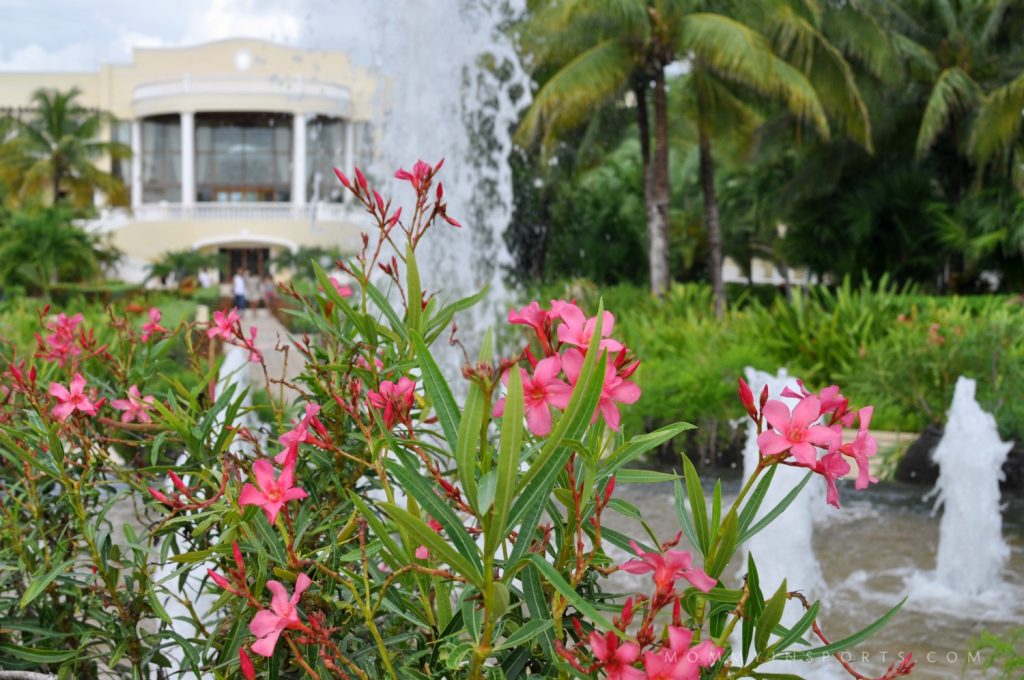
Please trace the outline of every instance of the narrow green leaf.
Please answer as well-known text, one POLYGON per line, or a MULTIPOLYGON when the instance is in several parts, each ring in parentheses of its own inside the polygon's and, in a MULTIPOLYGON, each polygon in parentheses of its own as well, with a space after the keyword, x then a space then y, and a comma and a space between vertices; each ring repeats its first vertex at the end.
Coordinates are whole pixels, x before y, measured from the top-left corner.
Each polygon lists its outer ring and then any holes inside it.
POLYGON ((813 472, 808 472, 802 481, 788 493, 786 497, 762 518, 752 525, 744 532, 739 535, 738 542, 741 543, 745 542, 765 528, 788 508, 807 484, 813 475, 813 472))
MULTIPOLYGON (((457 442, 455 446, 455 459, 460 481, 471 506, 483 515, 483 510, 478 507, 477 492, 477 466, 481 458, 481 440, 484 429, 484 419, 489 418, 489 404, 485 404, 483 387, 476 381, 470 385, 461 419, 457 442)), ((492 349, 492 332, 488 330, 484 337, 478 361, 489 362, 492 349)))
POLYGON ((430 398, 449 446, 458 441, 458 434, 460 427, 460 414, 449 386, 423 340, 418 333, 412 332, 411 339, 420 363, 425 391, 430 398))
POLYGON ((67 570, 68 567, 74 563, 74 560, 67 560, 55 566, 51 570, 36 575, 29 584, 22 596, 19 603, 20 609, 23 610, 33 601, 46 590, 49 585, 67 570))
POLYGON ((422 313, 421 299, 422 295, 418 267, 411 241, 406 247, 407 289, 407 306, 408 326, 414 333, 421 334, 420 328, 422 313))
POLYGON ((710 548, 710 536, 707 523, 707 512, 702 487, 697 471, 687 456, 683 455, 684 477, 688 493, 696 536, 698 541, 697 546, 702 555, 706 557, 710 548))
POLYGON ((371 334, 366 318, 352 307, 337 291, 327 275, 317 262, 311 262, 320 287, 326 296, 356 328, 364 338, 369 339, 371 334))
POLYGON ((370 299, 387 320, 390 327, 397 336, 402 345, 408 345, 409 340, 408 331, 405 324, 384 293, 371 283, 365 285, 365 292, 370 299))
POLYGON ((763 612, 756 629, 754 640, 755 649, 759 654, 765 650, 771 633, 781 620, 787 600, 787 581, 783 580, 774 595, 767 601, 763 612))
POLYGON ((530 619, 517 630, 511 634, 495 648, 496 651, 504 649, 513 648, 524 644, 530 641, 553 626, 553 621, 549 619, 530 619))
POLYGON ((492 556, 509 532, 507 523, 516 486, 516 481, 523 436, 524 401, 521 375, 518 370, 511 370, 502 421, 496 477, 494 510, 486 539, 485 553, 492 556))
POLYGON ((844 650, 872 636, 887 624, 892 617, 900 610, 906 601, 904 597, 898 604, 869 626, 848 637, 819 648, 803 651, 781 653, 776 658, 782 659, 807 660, 831 655, 844 650))
POLYGON ((679 479, 679 476, 674 474, 633 468, 619 470, 616 475, 616 482, 619 484, 651 484, 672 482, 679 479))
POLYGON ((820 602, 814 602, 811 606, 797 622, 767 651, 767 655, 772 655, 785 649, 802 638, 803 634, 810 629, 817 616, 820 606, 820 602))
MULTIPOLYGON (((539 572, 532 564, 528 564, 526 568, 521 572, 521 580, 523 591, 523 598, 526 603, 528 612, 532 620, 550 620, 550 609, 546 600, 540 580, 539 572)), ((540 644, 545 653, 549 655, 554 654, 553 643, 553 632, 543 631, 540 637, 540 644)))
POLYGON ((483 579, 480 569, 468 559, 464 557, 421 520, 402 508, 390 503, 380 503, 380 505, 395 522, 414 535, 414 538, 427 547, 440 561, 444 562, 474 585, 480 587, 483 579))
POLYGON ((746 531, 763 502, 768 490, 769 489, 778 467, 773 465, 767 471, 755 487, 749 498, 744 504, 739 516, 739 529, 741 536, 746 531))
POLYGON ((426 513, 442 525, 451 544, 461 556, 473 565, 474 571, 478 574, 482 574, 483 566, 476 543, 466 530, 461 520, 442 497, 435 491, 434 485, 426 479, 410 457, 400 457, 401 462, 392 460, 387 461, 388 469, 396 478, 403 489, 416 500, 426 513))
POLYGON ((686 495, 680 482, 677 479, 674 485, 674 506, 681 526, 690 544, 699 550, 699 540, 690 513, 686 510, 685 499, 686 495))
POLYGON ((666 426, 655 431, 634 437, 614 451, 611 455, 604 459, 598 477, 599 483, 610 477, 619 469, 640 456, 672 439, 679 434, 687 430, 694 429, 695 426, 684 422, 666 426))
POLYGON ((78 650, 52 650, 32 648, 18 645, 0 644, 0 655, 18 658, 36 664, 48 664, 57 663, 74 658, 78 654, 78 650))
POLYGON ((598 628, 606 631, 611 630, 625 639, 625 635, 612 626, 611 622, 606 619, 589 601, 573 589, 544 557, 532 552, 529 558, 542 576, 580 612, 592 621, 598 628))
POLYGON ((710 576, 717 579, 725 569, 733 556, 737 545, 738 530, 737 526, 738 520, 734 509, 730 509, 722 523, 705 564, 705 569, 710 576))

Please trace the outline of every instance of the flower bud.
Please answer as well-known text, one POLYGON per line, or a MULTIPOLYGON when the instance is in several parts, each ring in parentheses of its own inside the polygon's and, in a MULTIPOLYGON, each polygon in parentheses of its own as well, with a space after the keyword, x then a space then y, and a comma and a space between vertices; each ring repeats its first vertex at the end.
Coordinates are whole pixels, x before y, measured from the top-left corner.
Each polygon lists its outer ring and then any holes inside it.
POLYGON ((368 187, 367 182, 364 175, 358 167, 355 167, 354 170, 358 184, 365 191, 368 187))
POLYGON ((187 496, 191 496, 191 490, 174 471, 168 471, 168 475, 176 489, 187 496))
POLYGON ((175 501, 170 499, 164 494, 151 486, 146 488, 152 497, 159 502, 171 507, 175 507, 179 504, 175 501))
POLYGON ((339 168, 335 167, 333 169, 335 174, 339 180, 346 188, 351 189, 351 184, 349 180, 339 168))
POLYGON ((255 680, 255 670, 251 659, 242 647, 239 648, 240 668, 243 677, 247 680, 255 680))
POLYGON ((743 378, 738 378, 738 392, 740 400, 750 417, 756 420, 757 416, 757 408, 755 407, 753 394, 749 386, 743 378))

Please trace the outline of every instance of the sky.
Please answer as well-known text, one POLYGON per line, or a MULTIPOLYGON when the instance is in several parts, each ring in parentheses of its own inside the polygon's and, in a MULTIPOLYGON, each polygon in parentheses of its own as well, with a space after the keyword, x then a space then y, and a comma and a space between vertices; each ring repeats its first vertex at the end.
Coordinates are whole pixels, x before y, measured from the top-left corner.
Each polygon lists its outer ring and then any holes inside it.
POLYGON ((231 37, 250 37, 267 39, 301 47, 343 49, 360 62, 371 58, 368 53, 360 53, 360 35, 368 29, 367 4, 386 4, 394 0, 148 0, 0 0, 0 71, 92 70, 102 63, 124 63, 130 60, 132 47, 178 46, 231 37))

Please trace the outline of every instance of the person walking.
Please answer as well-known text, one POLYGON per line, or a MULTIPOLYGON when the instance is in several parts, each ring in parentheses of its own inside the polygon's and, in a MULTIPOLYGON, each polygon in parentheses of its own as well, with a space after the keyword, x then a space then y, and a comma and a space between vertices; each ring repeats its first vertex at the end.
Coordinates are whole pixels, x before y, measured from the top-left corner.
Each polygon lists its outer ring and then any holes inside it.
POLYGON ((240 311, 244 311, 247 306, 247 286, 244 269, 237 268, 232 281, 232 286, 234 298, 234 306, 240 311))

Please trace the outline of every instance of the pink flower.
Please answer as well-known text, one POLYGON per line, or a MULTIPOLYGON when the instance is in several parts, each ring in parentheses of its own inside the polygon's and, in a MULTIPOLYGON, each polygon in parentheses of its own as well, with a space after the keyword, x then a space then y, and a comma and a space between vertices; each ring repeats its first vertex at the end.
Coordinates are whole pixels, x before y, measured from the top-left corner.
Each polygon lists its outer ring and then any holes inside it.
POLYGON ((159 325, 162 315, 161 311, 154 307, 149 309, 149 313, 150 321, 142 326, 141 340, 145 343, 154 333, 166 333, 167 329, 159 325))
POLYGON ((766 456, 774 455, 789 450, 795 459, 803 466, 813 468, 817 461, 817 455, 814 445, 826 447, 835 440, 836 434, 834 430, 822 425, 812 425, 821 415, 820 401, 815 395, 802 398, 791 414, 789 408, 780 400, 768 400, 762 411, 765 418, 774 429, 767 429, 758 436, 758 445, 762 454, 766 456))
POLYGON ((854 487, 859 490, 867 488, 870 483, 877 483, 878 479, 870 475, 870 467, 869 458, 876 454, 878 447, 877 440, 870 434, 868 430, 873 413, 873 406, 863 407, 858 411, 859 427, 858 433, 854 441, 844 447, 844 451, 853 456, 858 466, 858 475, 854 487))
MULTIPOLYGON (((636 402, 641 396, 641 390, 637 385, 619 376, 612 365, 606 365, 604 384, 592 422, 596 421, 599 415, 603 417, 606 423, 611 429, 618 431, 621 423, 621 415, 617 403, 631 404, 636 402)), ((562 365, 571 384, 575 385, 581 372, 584 359, 583 353, 573 347, 562 353, 562 365)))
POLYGON ((353 290, 349 285, 343 284, 335 277, 330 277, 329 279, 333 287, 340 297, 345 298, 351 297, 353 294, 353 290))
POLYGON ((78 326, 83 320, 84 316, 80 313, 70 317, 61 312, 56 318, 47 325, 47 329, 52 332, 42 341, 37 334, 36 338, 41 348, 38 357, 58 362, 58 366, 64 366, 69 359, 81 354, 82 350, 76 343, 75 333, 78 326))
MULTIPOLYGON (((417 559, 425 560, 430 558, 430 553, 426 545, 419 545, 416 549, 414 554, 417 559)), ((436 533, 440 534, 444 527, 432 517, 427 523, 430 528, 436 533)))
POLYGON ((207 333, 209 338, 219 337, 224 340, 231 340, 234 336, 240 321, 241 317, 237 309, 233 308, 229 312, 215 311, 213 324, 208 328, 207 333))
MULTIPOLYGON (((577 305, 562 301, 552 301, 552 312, 562 319, 563 324, 558 327, 557 336, 559 341, 566 344, 574 345, 584 350, 588 347, 597 324, 597 316, 587 319, 584 313, 577 305)), ((612 333, 614 326, 614 316, 606 310, 602 317, 601 337, 605 338, 600 343, 600 348, 613 352, 617 352, 624 348, 620 342, 607 337, 612 333)))
POLYGON ((86 380, 81 374, 76 373, 71 381, 70 389, 66 388, 58 383, 52 382, 49 388, 49 394, 57 399, 59 403, 53 408, 52 415, 62 422, 66 421, 76 410, 84 414, 92 416, 96 416, 99 404, 91 401, 84 391, 86 380))
POLYGON ((640 646, 634 642, 622 642, 614 632, 610 631, 603 635, 594 630, 589 637, 590 647, 596 659, 600 662, 608 680, 644 680, 645 676, 644 672, 631 666, 638 660, 640 653, 640 646))
POLYGON ((509 309, 509 324, 517 324, 521 326, 527 326, 535 331, 539 337, 546 338, 548 334, 547 328, 551 320, 551 312, 545 309, 542 309, 540 304, 536 300, 531 302, 521 309, 509 309))
POLYGON ((395 423, 407 419, 414 402, 415 382, 406 377, 402 377, 397 384, 391 381, 381 381, 378 391, 368 391, 367 398, 370 404, 375 408, 383 411, 384 424, 387 429, 391 429, 395 423))
POLYGON ((421 186, 424 186, 430 179, 434 171, 432 167, 422 160, 418 160, 413 166, 412 173, 400 168, 395 174, 395 178, 404 181, 409 181, 415 190, 419 191, 421 186))
POLYGON ((299 445, 305 443, 325 448, 326 444, 312 435, 309 431, 310 425, 325 438, 327 433, 323 425, 317 417, 321 409, 320 405, 310 403, 305 406, 305 413, 301 420, 289 431, 281 435, 279 443, 286 448, 275 457, 275 462, 282 465, 291 457, 297 457, 299 445))
MULTIPOLYGON (((571 398, 572 390, 569 385, 557 378, 562 368, 560 358, 556 355, 544 359, 537 363, 532 379, 524 369, 520 369, 522 377, 525 415, 529 430, 536 436, 545 436, 550 433, 552 426, 550 406, 565 410, 571 398)), ((500 417, 504 411, 505 399, 500 399, 494 407, 494 417, 500 417)), ((507 384, 508 379, 506 374, 503 381, 507 384)))
POLYGON ((121 422, 128 423, 135 421, 142 423, 151 423, 152 419, 148 412, 152 407, 155 398, 151 395, 143 397, 136 385, 132 385, 128 391, 128 398, 114 400, 110 403, 113 408, 124 412, 121 416, 121 422))
POLYGON ((261 362, 263 358, 262 354, 256 346, 257 328, 254 326, 250 328, 250 335, 249 339, 243 341, 243 347, 249 351, 249 361, 255 363, 261 362))
POLYGON ((244 485, 239 498, 239 505, 255 505, 261 507, 270 523, 274 523, 281 508, 288 502, 305 498, 308 494, 302 489, 294 486, 295 461, 291 461, 283 467, 279 477, 275 479, 273 467, 267 459, 260 459, 253 464, 252 474, 256 482, 256 487, 249 483, 244 485))
POLYGON ((676 626, 669 626, 669 644, 658 653, 648 652, 644 654, 644 665, 647 680, 699 680, 700 669, 714 664, 724 651, 709 641, 700 642, 695 648, 690 648, 692 637, 692 631, 676 626))
POLYGON ((311 580, 304 573, 300 573, 297 578, 293 595, 289 598, 285 587, 276 580, 268 580, 266 586, 273 594, 269 609, 262 610, 255 615, 249 626, 250 632, 259 639, 251 647, 253 652, 267 658, 273 655, 277 640, 283 631, 289 629, 295 630, 304 628, 296 608, 302 594, 311 584, 311 580))
POLYGON ((709 592, 717 582, 698 567, 692 566, 692 559, 689 552, 676 550, 667 550, 664 554, 653 552, 645 552, 632 540, 631 545, 640 559, 634 559, 622 565, 621 569, 632 574, 642 574, 653 572, 652 578, 659 593, 668 593, 673 590, 677 579, 684 578, 700 591, 709 592))
POLYGON ((811 470, 825 478, 827 485, 827 503, 839 509, 839 494, 835 483, 837 479, 846 475, 851 469, 849 464, 843 457, 839 451, 831 451, 815 462, 811 470))

